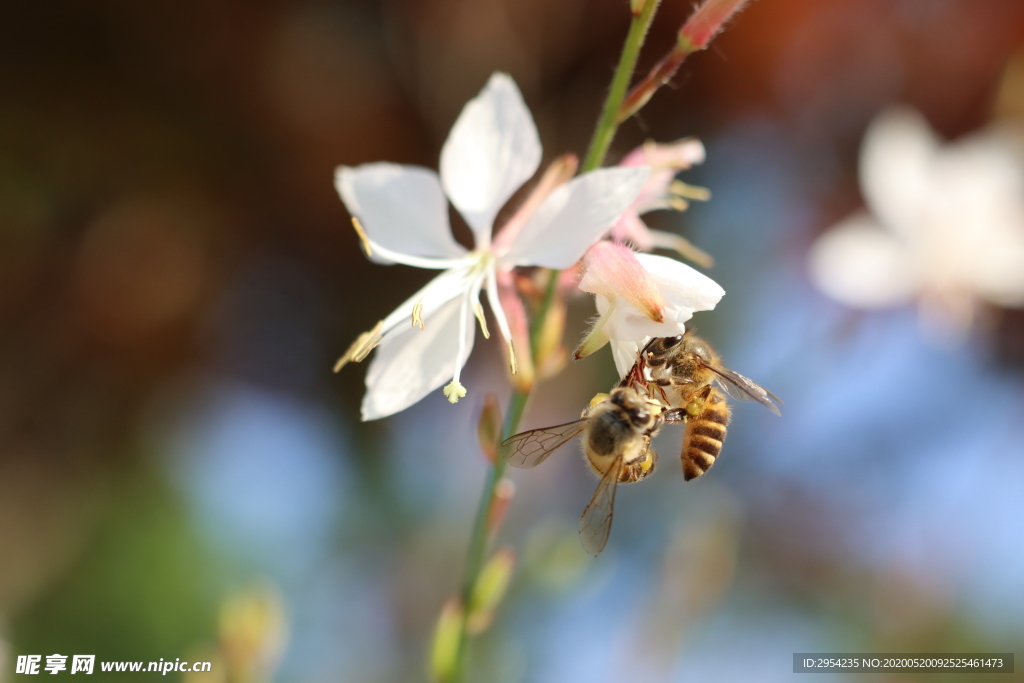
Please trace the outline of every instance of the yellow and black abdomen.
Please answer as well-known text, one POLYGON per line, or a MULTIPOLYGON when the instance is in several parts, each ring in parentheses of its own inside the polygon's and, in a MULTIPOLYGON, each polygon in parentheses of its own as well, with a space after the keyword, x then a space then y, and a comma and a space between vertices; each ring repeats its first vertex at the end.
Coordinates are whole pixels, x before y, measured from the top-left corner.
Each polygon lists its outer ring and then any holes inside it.
POLYGON ((687 407, 689 411, 693 405, 691 416, 687 420, 681 457, 684 475, 684 479, 688 481, 704 474, 714 463, 721 451, 727 432, 731 411, 723 395, 717 388, 709 386, 694 403, 687 407))

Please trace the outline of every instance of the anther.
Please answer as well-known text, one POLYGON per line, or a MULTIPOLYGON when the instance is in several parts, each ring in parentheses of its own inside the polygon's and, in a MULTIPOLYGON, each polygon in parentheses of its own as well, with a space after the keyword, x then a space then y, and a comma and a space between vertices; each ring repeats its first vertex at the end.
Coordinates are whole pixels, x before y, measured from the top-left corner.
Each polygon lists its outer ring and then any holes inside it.
POLYGON ((515 375, 517 372, 517 365, 513 342, 510 338, 508 341, 508 346, 510 362, 510 366, 511 374, 515 375))
POLYGON ((358 219, 353 215, 352 220, 353 226, 360 240, 360 243, 363 250, 367 257, 372 256, 372 251, 371 244, 363 227, 358 219))
POLYGON ((486 340, 490 337, 483 311, 482 305, 477 301, 474 305, 474 312, 479 323, 483 335, 486 340))
POLYGON ((417 327, 421 330, 424 330, 425 324, 422 317, 423 303, 422 298, 414 304, 412 311, 412 326, 417 327))

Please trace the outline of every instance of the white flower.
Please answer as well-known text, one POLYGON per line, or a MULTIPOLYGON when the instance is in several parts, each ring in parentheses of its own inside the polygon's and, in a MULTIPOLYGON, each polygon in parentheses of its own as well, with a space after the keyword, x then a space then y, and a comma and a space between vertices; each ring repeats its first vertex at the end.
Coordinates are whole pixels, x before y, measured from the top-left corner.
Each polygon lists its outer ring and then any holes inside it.
POLYGON ((535 173, 541 160, 541 147, 534 123, 512 78, 496 72, 480 94, 464 107, 441 151, 440 176, 427 169, 384 162, 337 169, 336 186, 372 259, 381 263, 396 263, 444 271, 356 342, 338 363, 362 359, 375 346, 380 345, 367 373, 362 419, 379 419, 409 407, 450 380, 443 393, 454 403, 466 393, 458 378, 475 342, 474 315, 488 337, 479 297, 484 290, 501 335, 512 348, 509 324, 500 302, 497 273, 520 265, 563 269, 573 265, 635 199, 649 173, 647 168, 614 168, 598 170, 564 183, 575 171, 575 160, 563 158, 554 164, 516 214, 492 240, 492 224, 497 213, 518 187, 535 173), (472 229, 475 245, 470 252, 453 240, 448 220, 447 200, 456 207, 472 229))
POLYGON ((610 341, 617 369, 621 377, 633 366, 639 350, 652 338, 680 335, 685 332, 685 323, 697 311, 713 309, 725 292, 717 283, 689 266, 670 258, 646 254, 636 254, 624 246, 602 241, 588 251, 583 261, 585 270, 579 285, 581 290, 594 293, 599 317, 575 354, 577 358, 585 357, 610 341))
POLYGON ((1024 307, 1024 171, 1008 140, 995 131, 983 132, 944 146, 917 112, 903 109, 883 113, 869 127, 862 146, 860 164, 861 187, 871 214, 859 213, 840 222, 817 241, 810 251, 811 280, 826 294, 853 307, 871 309, 898 306, 918 299, 925 322, 946 333, 963 333, 969 325, 978 299, 1006 307, 1024 307))

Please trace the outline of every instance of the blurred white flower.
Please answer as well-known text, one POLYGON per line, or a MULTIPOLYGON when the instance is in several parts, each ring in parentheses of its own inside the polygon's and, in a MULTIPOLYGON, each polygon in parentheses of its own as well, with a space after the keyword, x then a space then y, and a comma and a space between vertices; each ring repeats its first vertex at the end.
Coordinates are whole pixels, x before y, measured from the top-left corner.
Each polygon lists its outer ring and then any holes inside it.
POLYGON ((869 127, 862 146, 860 162, 861 187, 871 214, 859 213, 844 220, 820 237, 810 250, 810 274, 814 283, 829 296, 855 308, 874 309, 903 305, 917 299, 926 326, 948 337, 962 335, 972 322, 978 300, 1005 307, 1024 307, 1024 166, 1007 138, 997 131, 984 131, 950 144, 942 144, 919 114, 905 108, 882 113, 869 127))
POLYGON ((713 309, 725 292, 717 283, 689 266, 667 257, 635 253, 625 246, 608 242, 599 242, 588 251, 583 260, 584 273, 579 284, 581 290, 595 294, 595 305, 600 315, 574 355, 578 358, 585 357, 610 342, 617 369, 622 377, 632 366, 638 352, 651 338, 680 335, 685 332, 685 323, 697 311, 713 309))
POLYGON ((632 151, 623 158, 619 165, 626 167, 648 166, 652 169, 642 190, 628 210, 624 212, 611 230, 612 239, 617 242, 629 242, 641 251, 650 251, 657 248, 673 250, 704 267, 711 267, 714 259, 684 238, 674 233, 649 229, 639 216, 660 209, 685 210, 689 205, 689 200, 710 200, 710 193, 707 189, 687 184, 674 178, 676 173, 701 163, 705 160, 705 149, 697 138, 686 138, 671 143, 659 144, 650 141, 632 151))
MULTIPOLYGON (((499 291, 498 273, 520 265, 564 269, 574 264, 636 198, 648 174, 648 168, 612 168, 598 170, 565 182, 575 171, 575 159, 566 157, 555 162, 514 216, 491 241, 492 224, 500 208, 537 169, 542 155, 537 129, 515 83, 507 74, 495 73, 481 93, 464 107, 441 150, 440 176, 425 168, 379 163, 337 169, 336 186, 370 257, 380 263, 395 263, 444 271, 353 344, 335 367, 364 358, 375 346, 380 346, 366 376, 367 391, 362 404, 362 419, 373 420, 401 411, 449 381, 443 392, 453 403, 466 394, 459 377, 475 342, 474 316, 488 337, 479 295, 484 290, 500 332, 511 348, 512 337, 499 291), (448 200, 461 212, 472 231, 475 244, 471 252, 453 240, 448 219, 448 200)), ((364 296, 373 297, 370 283, 364 296)))

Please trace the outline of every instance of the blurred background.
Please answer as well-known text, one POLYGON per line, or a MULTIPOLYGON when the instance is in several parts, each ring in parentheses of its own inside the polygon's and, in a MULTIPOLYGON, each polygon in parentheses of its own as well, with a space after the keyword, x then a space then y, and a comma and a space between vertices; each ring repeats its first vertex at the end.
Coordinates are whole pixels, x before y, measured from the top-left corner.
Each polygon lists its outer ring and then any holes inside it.
MULTIPOLYGON (((248 643, 262 652, 255 680, 375 682, 424 680, 428 640, 441 604, 460 582, 463 555, 486 466, 474 434, 486 390, 506 401, 508 388, 497 344, 480 343, 467 371, 468 398, 452 408, 439 391, 403 414, 367 425, 357 421, 365 365, 329 372, 345 347, 430 276, 414 268, 373 266, 363 257, 332 183, 334 166, 384 160, 436 168, 440 147, 463 104, 499 69, 513 74, 534 114, 548 160, 585 149, 629 22, 626 0, 253 1, 13 0, 0 7, 0 680, 13 680, 16 655, 96 654, 98 660, 226 659, 248 643)), ((499 682, 791 681, 793 652, 1024 652, 1024 313, 995 310, 961 345, 937 345, 921 332, 913 307, 866 315, 833 302, 813 288, 806 274, 807 248, 832 224, 863 205, 856 169, 861 136, 876 113, 893 102, 915 106, 944 138, 956 138, 995 121, 1024 124, 1024 3, 1007 0, 756 0, 638 116, 621 126, 609 162, 646 140, 699 136, 709 157, 684 180, 710 188, 714 198, 683 213, 647 216, 653 226, 682 233, 718 259, 710 273, 728 293, 716 310, 692 320, 734 367, 786 400, 781 420, 755 405, 738 405, 723 457, 707 476, 684 485, 676 460, 681 430, 664 430, 656 476, 619 491, 615 526, 606 552, 594 561, 579 546, 575 524, 595 484, 571 446, 537 470, 512 474, 518 491, 499 541, 515 548, 520 563, 507 602, 472 652, 471 679, 499 682)), ((538 389, 523 427, 566 422, 616 377, 604 350, 538 389)), ((640 61, 643 72, 667 50, 693 3, 665 0, 640 61)), ((594 304, 584 297, 571 303, 566 345, 574 345, 594 304)), ((969 680, 930 673, 872 680, 969 680)))

